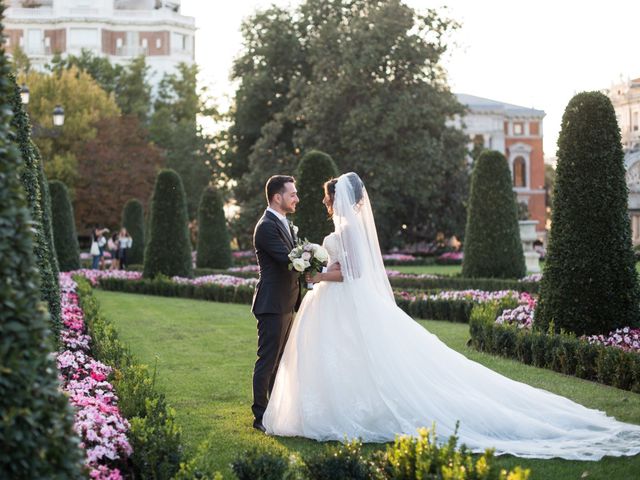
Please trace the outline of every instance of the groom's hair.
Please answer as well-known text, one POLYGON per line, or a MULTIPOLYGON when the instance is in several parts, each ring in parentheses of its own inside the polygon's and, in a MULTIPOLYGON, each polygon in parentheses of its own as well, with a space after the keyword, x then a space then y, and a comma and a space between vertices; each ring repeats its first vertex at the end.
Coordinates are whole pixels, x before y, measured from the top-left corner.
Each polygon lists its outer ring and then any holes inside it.
POLYGON ((295 183, 295 178, 291 176, 281 175, 274 175, 267 180, 265 187, 266 197, 269 204, 273 198, 277 193, 281 194, 284 192, 286 183, 295 183))

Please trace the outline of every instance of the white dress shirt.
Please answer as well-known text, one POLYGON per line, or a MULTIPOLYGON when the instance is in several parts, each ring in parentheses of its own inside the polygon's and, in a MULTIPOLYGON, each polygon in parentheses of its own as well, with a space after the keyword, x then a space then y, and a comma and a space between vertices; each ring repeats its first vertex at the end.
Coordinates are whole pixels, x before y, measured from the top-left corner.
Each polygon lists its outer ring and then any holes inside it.
POLYGON ((292 241, 293 239, 291 233, 290 227, 288 221, 286 217, 270 207, 269 206, 266 210, 274 214, 281 222, 284 226, 286 231, 288 232, 291 239, 292 241))

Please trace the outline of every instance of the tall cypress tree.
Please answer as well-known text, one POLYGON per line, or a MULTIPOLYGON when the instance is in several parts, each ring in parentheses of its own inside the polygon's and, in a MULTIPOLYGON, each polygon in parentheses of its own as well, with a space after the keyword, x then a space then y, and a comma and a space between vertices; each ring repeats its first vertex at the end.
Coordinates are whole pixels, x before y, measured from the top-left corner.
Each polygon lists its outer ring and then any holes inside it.
POLYGON ((315 243, 321 243, 324 237, 333 230, 333 225, 327 215, 326 209, 322 202, 324 196, 323 185, 327 180, 338 176, 338 169, 332 158, 324 152, 313 150, 304 155, 298 166, 296 178, 300 201, 295 216, 295 221, 299 229, 299 238, 306 238, 315 243))
POLYGON ((72 271, 80 268, 79 251, 79 247, 76 230, 73 210, 66 185, 60 181, 54 180, 49 183, 49 189, 51 198, 52 212, 52 223, 55 248, 58 260, 59 267, 61 271, 72 271))
POLYGON ((127 230, 132 239, 132 247, 127 253, 127 264, 142 264, 144 257, 145 240, 144 213, 142 203, 136 199, 129 199, 125 205, 122 215, 122 224, 127 230))
POLYGON ((36 146, 35 152, 39 166, 39 173, 38 180, 40 185, 41 197, 42 201, 41 206, 43 217, 43 229, 50 255, 50 262, 52 271, 55 278, 58 278, 60 272, 54 243, 52 221, 51 199, 49 190, 49 186, 45 175, 43 162, 39 151, 36 146))
POLYGON ((522 278, 526 272, 523 250, 520 238, 518 220, 518 209, 511 183, 511 174, 506 158, 498 151, 483 151, 476 161, 472 174, 467 221, 465 233, 464 258, 462 273, 464 277, 511 278, 522 278))
POLYGON ((47 303, 53 328, 56 332, 59 331, 61 320, 60 291, 57 277, 52 267, 53 253, 50 249, 44 223, 43 200, 40 181, 41 158, 36 153, 37 148, 31 139, 31 127, 21 100, 20 91, 14 76, 10 75, 13 88, 11 98, 13 117, 11 123, 15 137, 15 141, 20 151, 23 162, 20 171, 22 181, 35 229, 34 252, 40 276, 41 298, 47 303))
POLYGON ((613 106, 606 96, 598 92, 583 92, 573 97, 566 108, 558 141, 557 164, 551 230, 535 323, 540 329, 547 329, 552 321, 557 330, 562 329, 580 334, 605 334, 618 327, 637 325, 640 315, 638 282, 631 240, 631 230, 627 207, 628 195, 620 134, 613 106))
POLYGON ((230 240, 223 208, 223 201, 221 193, 214 186, 209 186, 204 189, 202 193, 198 211, 197 267, 202 268, 214 268, 225 269, 231 266, 231 255, 230 240))
POLYGON ((149 239, 145 249, 143 277, 152 278, 160 274, 168 276, 179 276, 188 277, 192 275, 191 243, 188 228, 188 220, 186 198, 181 178, 173 169, 163 169, 157 176, 151 203, 151 218, 149 239))
MULTIPOLYGON (((82 478, 82 457, 78 440, 74 435, 72 411, 67 398, 59 389, 55 364, 51 352, 53 344, 46 314, 40 301, 39 277, 34 256, 34 237, 33 224, 21 178, 25 168, 15 143, 15 136, 10 133, 11 106, 8 102, 14 94, 14 86, 4 49, 0 47, 0 141, 0 222, 2 229, 0 241, 0 363, 2 370, 0 385, 0 478, 82 478)), ((0 14, 5 10, 0 3, 0 14)))

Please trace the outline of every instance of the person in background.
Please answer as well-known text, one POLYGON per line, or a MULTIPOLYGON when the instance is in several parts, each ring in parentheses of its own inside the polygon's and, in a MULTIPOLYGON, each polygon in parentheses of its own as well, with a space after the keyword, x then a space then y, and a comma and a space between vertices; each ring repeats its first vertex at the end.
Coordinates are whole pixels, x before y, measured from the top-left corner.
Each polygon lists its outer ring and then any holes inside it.
POLYGON ((105 252, 107 241, 105 234, 109 233, 109 228, 104 228, 99 231, 98 241, 98 245, 100 252, 100 269, 104 271, 105 265, 105 252))
POLYGON ((127 229, 123 227, 119 232, 118 241, 118 248, 119 268, 126 269, 127 261, 127 250, 132 247, 132 239, 129 235, 127 229))
POLYGON ((118 262, 119 256, 118 238, 118 234, 114 232, 114 234, 110 236, 107 242, 107 249, 111 255, 111 259, 110 270, 115 270, 119 268, 118 262))

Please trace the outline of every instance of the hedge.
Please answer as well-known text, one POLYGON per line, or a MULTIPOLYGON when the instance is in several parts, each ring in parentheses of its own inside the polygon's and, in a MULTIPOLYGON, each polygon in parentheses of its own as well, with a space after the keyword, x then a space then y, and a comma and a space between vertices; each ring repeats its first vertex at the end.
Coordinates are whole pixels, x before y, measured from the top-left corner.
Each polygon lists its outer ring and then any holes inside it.
POLYGON ((616 387, 622 389, 640 393, 640 354, 635 352, 627 352, 618 348, 589 343, 573 335, 524 330, 516 327, 496 324, 495 319, 503 308, 491 304, 475 307, 472 312, 470 322, 470 332, 472 345, 478 350, 518 360, 524 363, 616 387))
POLYGON ((224 203, 221 192, 211 185, 204 189, 202 193, 198 210, 198 225, 197 256, 196 263, 199 268, 218 268, 222 269, 230 267, 232 263, 230 240, 227 224, 223 207, 224 203))
POLYGON ((49 190, 51 199, 52 221, 52 225, 54 240, 54 245, 58 261, 59 269, 64 272, 76 270, 80 268, 80 254, 73 210, 67 187, 62 181, 54 180, 49 183, 49 190))

